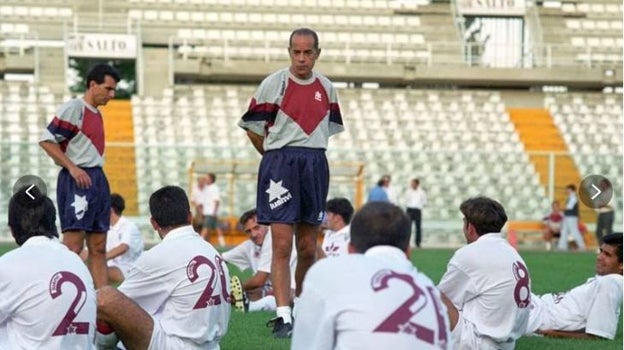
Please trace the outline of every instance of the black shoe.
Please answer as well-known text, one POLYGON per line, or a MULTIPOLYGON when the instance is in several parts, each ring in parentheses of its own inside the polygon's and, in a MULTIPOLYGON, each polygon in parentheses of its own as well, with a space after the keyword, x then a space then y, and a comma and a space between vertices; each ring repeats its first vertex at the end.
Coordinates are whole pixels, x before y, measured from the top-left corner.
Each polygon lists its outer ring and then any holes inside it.
POLYGON ((292 334, 293 328, 292 323, 284 323, 283 317, 277 317, 272 319, 267 322, 267 327, 273 327, 272 335, 276 338, 290 338, 292 334))

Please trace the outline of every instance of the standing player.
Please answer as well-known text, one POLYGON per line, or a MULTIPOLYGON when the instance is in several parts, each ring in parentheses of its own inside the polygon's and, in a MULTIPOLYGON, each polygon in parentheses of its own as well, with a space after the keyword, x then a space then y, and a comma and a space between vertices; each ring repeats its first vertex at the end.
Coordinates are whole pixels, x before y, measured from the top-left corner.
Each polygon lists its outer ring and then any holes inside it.
POLYGON ((322 350, 327 349, 447 349, 449 338, 449 319, 439 292, 431 280, 413 266, 409 258, 410 222, 401 208, 386 202, 371 202, 363 206, 354 216, 351 226, 350 254, 320 261, 309 270, 299 302, 292 344, 293 350, 306 349, 322 350))
POLYGON ((96 342, 102 347, 116 345, 115 333, 127 349, 219 349, 219 341, 227 331, 231 311, 230 301, 229 272, 225 263, 217 251, 194 231, 191 225, 191 214, 188 198, 180 187, 166 186, 153 193, 149 201, 152 225, 162 239, 161 243, 143 253, 133 266, 118 290, 108 286, 98 290, 98 312, 99 332, 96 342), (109 325, 115 331, 106 337, 101 337, 105 327, 109 325))
POLYGON ((277 317, 270 321, 269 325, 273 325, 273 336, 280 338, 289 337, 292 331, 292 318, 289 303, 290 276, 289 265, 294 232, 298 257, 296 273, 297 295, 301 292, 301 283, 307 271, 315 260, 317 237, 323 216, 329 183, 329 169, 325 153, 329 137, 344 130, 336 91, 329 79, 312 70, 321 52, 316 32, 307 28, 300 28, 291 33, 288 50, 291 65, 272 74, 263 80, 252 99, 248 110, 239 122, 239 126, 245 129, 254 147, 263 155, 259 170, 257 204, 259 224, 270 224, 273 238, 273 253, 271 275, 277 306, 277 317))
POLYGON ((562 222, 560 238, 558 244, 558 249, 562 251, 568 251, 568 238, 573 239, 576 243, 578 250, 583 251, 585 250, 585 243, 582 234, 579 229, 579 207, 578 198, 576 194, 576 185, 572 184, 565 187, 568 195, 564 211, 564 217, 562 222))
POLYGON ((64 244, 78 254, 82 251, 86 235, 86 242, 89 254, 87 264, 94 280, 95 287, 99 288, 107 284, 106 249, 106 232, 109 228, 110 214, 110 192, 108 182, 102 169, 105 144, 103 119, 97 107, 104 105, 115 96, 115 89, 120 79, 118 72, 107 64, 98 64, 91 69, 86 78, 86 91, 83 97, 72 99, 60 107, 56 115, 44 131, 42 138, 39 144, 61 169, 57 184, 57 199, 64 244))
POLYGON ((115 193, 111 195, 111 212, 110 217, 111 223, 111 227, 107 234, 107 252, 106 256, 108 263, 108 277, 111 283, 119 283, 123 281, 133 263, 135 262, 144 250, 144 244, 141 233, 137 225, 122 215, 125 208, 125 199, 120 195, 115 193))
POLYGON ((614 339, 616 334, 622 300, 623 285, 622 248, 622 232, 604 236, 596 262, 596 276, 587 280, 587 282, 568 291, 560 293, 549 293, 541 296, 535 295, 531 296, 530 317, 526 332, 527 334, 536 333, 549 337, 566 338, 599 339, 614 339))
MULTIPOLYGON (((257 219, 257 211, 253 209, 243 213, 239 220, 244 232, 248 235, 249 239, 230 250, 221 253, 226 262, 236 265, 241 270, 249 269, 253 270, 253 275, 242 284, 236 275, 232 277, 232 288, 235 308, 240 311, 247 311, 276 310, 276 304, 270 279, 272 254, 272 241, 269 226, 258 224, 257 219)), ((293 245, 290 263, 291 275, 291 299, 294 294, 295 283, 294 278, 294 272, 296 268, 297 255, 293 245)))
POLYGON ((9 252, 0 257, 0 349, 94 349, 93 340, 95 334, 96 300, 92 279, 87 268, 77 255, 71 252, 59 242, 55 221, 56 211, 51 200, 40 193, 37 187, 29 189, 25 187, 14 194, 9 203, 8 214, 9 228, 15 241, 20 247, 9 252))
POLYGON ((529 317, 530 291, 530 279, 526 264, 516 251, 502 236, 500 232, 507 220, 505 211, 501 204, 487 197, 476 197, 464 201, 460 206, 460 210, 464 216, 463 232, 467 240, 468 245, 456 251, 450 261, 438 287, 445 297, 445 303, 449 311, 451 323, 453 347, 457 349, 513 349, 516 341, 525 331, 529 317))
POLYGON ((410 188, 407 193, 406 210, 411 222, 413 222, 415 227, 415 237, 414 242, 416 247, 420 247, 422 238, 421 229, 422 214, 422 210, 425 205, 427 201, 426 194, 424 190, 420 187, 420 183, 419 179, 415 178, 411 180, 410 188))
POLYGON ((218 211, 220 203, 220 192, 218 187, 215 182, 217 176, 213 173, 208 173, 205 179, 205 185, 199 192, 198 196, 201 203, 204 220, 202 224, 201 236, 207 241, 210 241, 210 234, 213 230, 217 232, 219 246, 225 246, 225 242, 221 228, 219 227, 218 218, 218 211))
POLYGON ((348 244, 350 240, 350 224, 351 218, 355 210, 347 198, 334 198, 326 202, 326 225, 328 229, 325 233, 319 254, 319 258, 332 257, 348 254, 348 244))

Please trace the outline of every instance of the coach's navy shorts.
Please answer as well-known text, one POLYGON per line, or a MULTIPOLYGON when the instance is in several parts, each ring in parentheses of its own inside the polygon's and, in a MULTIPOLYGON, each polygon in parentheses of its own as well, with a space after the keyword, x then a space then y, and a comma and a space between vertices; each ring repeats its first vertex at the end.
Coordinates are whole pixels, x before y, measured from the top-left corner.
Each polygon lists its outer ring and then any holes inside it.
POLYGON ((324 218, 325 202, 328 194, 329 180, 329 168, 325 154, 325 150, 295 147, 287 147, 281 149, 268 151, 263 155, 260 165, 258 179, 257 210, 257 221, 261 224, 279 223, 290 224, 305 222, 316 225, 320 224, 324 218))
POLYGON ((107 179, 101 167, 95 167, 93 168, 82 168, 90 176, 92 184, 89 188, 85 189, 78 188, 76 182, 70 174, 64 167, 59 174, 57 184, 57 200, 62 232, 71 231, 79 231, 104 233, 108 231, 110 227, 110 207, 111 209, 110 197, 111 193, 107 179))

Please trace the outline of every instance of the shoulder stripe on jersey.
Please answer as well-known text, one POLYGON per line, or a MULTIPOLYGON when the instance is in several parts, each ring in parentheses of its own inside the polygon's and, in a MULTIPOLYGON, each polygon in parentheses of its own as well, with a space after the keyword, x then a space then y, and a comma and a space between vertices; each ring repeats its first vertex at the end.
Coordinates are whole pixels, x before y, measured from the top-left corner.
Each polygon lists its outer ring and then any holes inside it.
POLYGON ((330 103, 330 113, 329 118, 331 123, 332 122, 343 126, 343 122, 340 109, 338 103, 330 103))
POLYGON ((243 121, 247 122, 252 121, 274 121, 276 117, 277 113, 279 109, 279 105, 271 103, 266 103, 256 104, 255 99, 252 99, 249 109, 242 117, 243 121))
POLYGON ((54 135, 58 135, 62 136, 68 140, 73 138, 79 132, 79 128, 75 125, 66 121, 64 121, 55 116, 47 128, 50 133, 54 135))

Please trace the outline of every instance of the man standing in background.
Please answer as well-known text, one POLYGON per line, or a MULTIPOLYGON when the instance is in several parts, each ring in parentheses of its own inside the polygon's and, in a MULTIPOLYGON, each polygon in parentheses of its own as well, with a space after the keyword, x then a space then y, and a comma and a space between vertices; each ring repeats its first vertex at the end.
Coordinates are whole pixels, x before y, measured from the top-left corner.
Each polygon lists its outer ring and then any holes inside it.
POLYGON ((57 202, 63 235, 63 243, 79 255, 83 249, 85 238, 88 251, 87 265, 92 275, 96 289, 108 284, 106 258, 106 234, 110 225, 110 191, 108 182, 102 168, 105 143, 103 118, 97 107, 105 105, 115 97, 115 90, 120 78, 119 73, 112 67, 106 64, 98 64, 89 71, 86 78, 86 92, 82 98, 74 98, 60 107, 53 119, 44 131, 39 144, 61 169, 57 184, 57 202))
POLYGON ((421 232, 422 210, 426 203, 426 193, 421 189, 419 179, 415 178, 411 180, 411 187, 408 191, 406 196, 406 200, 407 214, 410 219, 410 225, 414 222, 415 230, 415 235, 414 242, 416 247, 420 247, 421 243, 422 236, 421 232))
POLYGON ((199 191, 199 200, 202 206, 203 218, 204 220, 202 226, 201 235, 206 241, 210 241, 210 237, 211 231, 216 231, 218 238, 218 242, 220 246, 225 246, 225 242, 221 228, 219 227, 218 216, 218 212, 220 204, 220 191, 215 182, 217 176, 213 173, 208 173, 205 179, 205 186, 199 191))
POLYGON ((576 185, 571 184, 566 187, 566 190, 568 196, 564 210, 564 216, 562 224, 561 233, 558 245, 558 249, 562 251, 568 251, 568 237, 570 237, 577 243, 578 250, 583 251, 585 250, 585 243, 578 226, 579 220, 579 205, 578 198, 576 194, 576 185))

